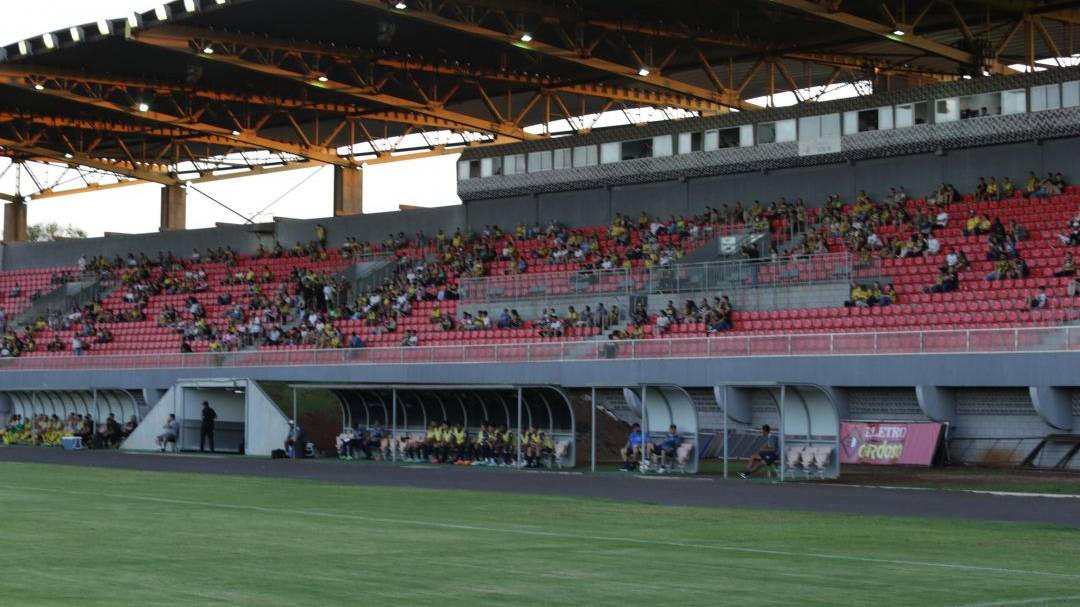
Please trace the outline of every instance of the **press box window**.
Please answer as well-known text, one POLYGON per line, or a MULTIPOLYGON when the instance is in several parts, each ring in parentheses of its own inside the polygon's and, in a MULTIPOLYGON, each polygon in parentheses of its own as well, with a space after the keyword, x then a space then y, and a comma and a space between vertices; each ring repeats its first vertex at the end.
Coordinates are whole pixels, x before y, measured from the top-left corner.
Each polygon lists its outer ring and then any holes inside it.
POLYGON ((643 158, 651 158, 653 155, 653 139, 642 139, 633 141, 623 142, 621 149, 621 160, 625 161, 643 158))

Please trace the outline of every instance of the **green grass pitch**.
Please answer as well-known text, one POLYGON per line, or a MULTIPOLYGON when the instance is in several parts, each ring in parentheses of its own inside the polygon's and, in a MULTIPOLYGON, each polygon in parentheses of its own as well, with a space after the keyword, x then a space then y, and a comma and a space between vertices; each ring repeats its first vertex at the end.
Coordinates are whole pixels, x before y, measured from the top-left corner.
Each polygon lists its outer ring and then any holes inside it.
MULTIPOLYGON (((1080 605, 1080 532, 1050 526, 674 507, 610 501, 467 492, 345 486, 303 481, 124 471, 23 464, 0 464, 0 604, 13 606, 350 605, 464 605, 666 605, 956 605, 1080 605)), ((658 492, 678 490, 678 482, 657 484, 658 492)))

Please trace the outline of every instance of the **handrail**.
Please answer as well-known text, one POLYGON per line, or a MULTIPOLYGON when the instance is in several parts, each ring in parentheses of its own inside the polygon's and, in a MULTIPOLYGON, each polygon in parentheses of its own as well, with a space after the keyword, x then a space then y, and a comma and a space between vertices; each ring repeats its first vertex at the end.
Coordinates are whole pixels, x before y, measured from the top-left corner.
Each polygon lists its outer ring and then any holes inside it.
POLYGON ((670 265, 666 267, 548 272, 537 272, 515 275, 459 279, 459 290, 462 303, 469 304, 581 295, 613 295, 635 293, 715 292, 725 290, 781 285, 788 286, 829 281, 848 281, 854 278, 875 276, 881 272, 880 260, 874 260, 869 268, 856 264, 853 255, 845 252, 786 258, 776 261, 769 259, 708 262, 670 265))
POLYGON ((130 355, 36 356, 0 360, 0 372, 98 370, 162 368, 198 368, 413 364, 562 362, 648 359, 698 359, 739 357, 893 355, 959 353, 1057 352, 1080 351, 1080 327, 1074 326, 884 332, 753 335, 619 341, 604 340, 531 342, 483 345, 465 345, 344 349, 275 349, 222 353, 130 355))

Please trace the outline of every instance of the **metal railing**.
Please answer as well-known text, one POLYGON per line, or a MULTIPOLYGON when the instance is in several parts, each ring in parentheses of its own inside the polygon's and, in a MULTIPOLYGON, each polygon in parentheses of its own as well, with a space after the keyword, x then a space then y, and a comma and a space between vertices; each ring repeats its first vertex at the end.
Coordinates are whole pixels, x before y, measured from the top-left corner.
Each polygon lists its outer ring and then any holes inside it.
POLYGON ((0 372, 174 368, 224 368, 345 365, 372 365, 561 362, 654 359, 697 359, 739 357, 888 355, 970 353, 1055 352, 1080 351, 1080 327, 1074 326, 927 331, 723 336, 680 339, 653 339, 634 341, 574 341, 471 345, 337 349, 270 349, 224 353, 126 355, 41 356, 0 360, 0 372))
POLYGON ((863 266, 857 265, 851 253, 831 253, 776 261, 767 259, 678 264, 665 267, 557 272, 541 272, 497 277, 461 278, 459 285, 461 303, 471 304, 571 296, 616 295, 635 293, 663 293, 716 292, 764 286, 790 286, 829 281, 843 281, 880 274, 880 259, 863 266))

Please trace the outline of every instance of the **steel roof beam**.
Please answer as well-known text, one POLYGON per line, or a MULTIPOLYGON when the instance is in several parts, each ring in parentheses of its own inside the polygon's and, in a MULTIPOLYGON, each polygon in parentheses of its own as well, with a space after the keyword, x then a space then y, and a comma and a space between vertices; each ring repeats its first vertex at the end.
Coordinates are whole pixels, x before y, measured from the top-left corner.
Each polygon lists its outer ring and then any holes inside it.
POLYGON ((312 74, 305 74, 267 63, 260 63, 221 51, 208 55, 192 47, 190 38, 149 30, 132 32, 132 39, 150 45, 200 57, 205 60, 232 66, 237 68, 299 83, 322 90, 332 91, 354 98, 387 106, 394 109, 410 111, 455 123, 459 128, 495 134, 519 141, 539 138, 519 128, 445 109, 436 101, 418 101, 384 93, 371 85, 356 85, 329 79, 324 75, 325 80, 316 80, 312 74))
POLYGON ((253 147, 289 154, 328 164, 340 166, 355 166, 351 160, 340 156, 330 149, 299 145, 266 138, 250 132, 239 132, 235 135, 232 129, 201 122, 195 117, 176 116, 149 107, 145 112, 135 107, 129 107, 104 99, 89 97, 70 91, 56 89, 42 85, 41 90, 26 84, 4 83, 8 86, 15 86, 36 94, 48 96, 100 109, 123 114, 141 120, 172 126, 196 133, 217 137, 253 147))
POLYGON ((985 57, 986 65, 979 65, 980 58, 973 53, 960 49, 908 32, 901 35, 894 33, 895 26, 880 23, 838 10, 834 11, 820 3, 807 0, 758 0, 764 4, 779 6, 823 20, 843 25, 872 34, 895 43, 906 46, 965 65, 979 68, 985 67, 993 72, 1002 74, 1015 73, 1012 69, 992 58, 985 57))
POLYGON ((452 19, 419 7, 412 7, 402 11, 396 10, 382 0, 346 0, 352 4, 390 13, 400 17, 427 23, 445 29, 478 37, 512 46, 520 50, 554 58, 639 82, 646 85, 725 106, 740 109, 755 109, 756 106, 744 104, 737 92, 730 90, 716 91, 651 73, 643 75, 640 71, 644 66, 630 66, 585 54, 576 50, 565 48, 533 39, 527 44, 508 32, 491 29, 475 23, 452 19))
POLYGON ((70 166, 80 165, 144 181, 157 183, 165 185, 178 185, 180 181, 166 173, 139 168, 128 163, 117 162, 115 163, 92 157, 83 153, 75 152, 66 153, 48 148, 35 144, 29 145, 17 141, 4 138, 0 138, 0 147, 16 152, 20 155, 43 158, 61 162, 70 166))

